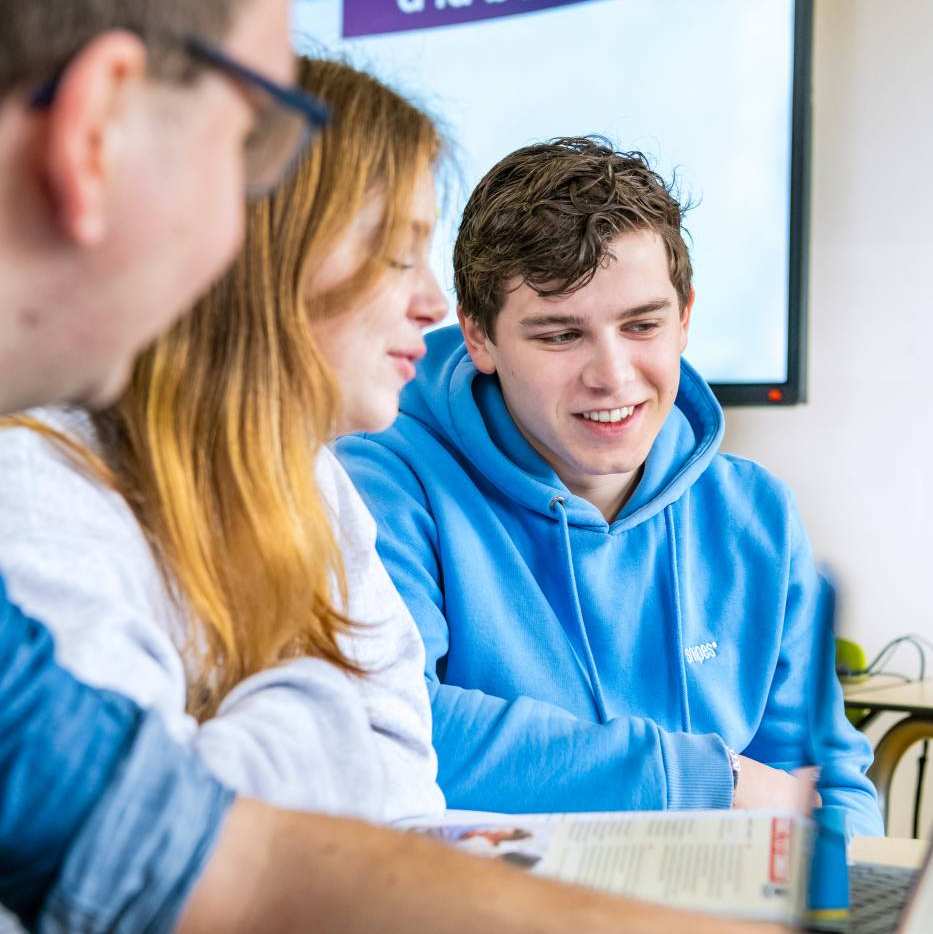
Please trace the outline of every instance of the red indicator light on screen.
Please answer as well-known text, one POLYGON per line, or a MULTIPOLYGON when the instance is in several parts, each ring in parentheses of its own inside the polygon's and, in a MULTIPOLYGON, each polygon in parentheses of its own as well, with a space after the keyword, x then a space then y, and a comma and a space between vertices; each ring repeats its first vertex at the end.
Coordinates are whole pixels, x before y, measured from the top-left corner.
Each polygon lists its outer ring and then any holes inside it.
POLYGON ((783 391, 778 388, 773 388, 768 391, 767 397, 769 401, 774 402, 781 402, 784 397, 783 391))

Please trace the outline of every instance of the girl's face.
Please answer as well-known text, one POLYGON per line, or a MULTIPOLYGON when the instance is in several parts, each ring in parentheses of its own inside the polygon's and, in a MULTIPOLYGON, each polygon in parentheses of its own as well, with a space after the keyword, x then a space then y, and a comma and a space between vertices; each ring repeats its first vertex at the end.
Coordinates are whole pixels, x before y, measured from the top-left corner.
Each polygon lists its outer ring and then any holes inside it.
MULTIPOLYGON (((430 243, 436 216, 436 201, 433 175, 426 169, 416 182, 411 205, 411 232, 404 237, 397 256, 392 256, 375 284, 348 309, 312 323, 312 330, 317 344, 336 377, 342 399, 337 428, 340 435, 360 431, 378 432, 390 426, 397 416, 400 391, 415 375, 415 363, 426 353, 421 331, 444 318, 448 305, 428 262, 430 243)), ((368 258, 383 215, 385 196, 375 194, 370 197, 318 271, 311 285, 312 293, 324 293, 348 280, 368 258)))

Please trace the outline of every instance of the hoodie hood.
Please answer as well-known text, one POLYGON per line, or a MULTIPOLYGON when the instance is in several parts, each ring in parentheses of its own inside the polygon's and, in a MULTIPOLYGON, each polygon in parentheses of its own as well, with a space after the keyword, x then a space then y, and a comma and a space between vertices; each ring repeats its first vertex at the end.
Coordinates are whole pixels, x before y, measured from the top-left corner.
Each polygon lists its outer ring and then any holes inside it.
POLYGON ((442 438, 492 484, 525 508, 553 517, 552 505, 556 496, 563 501, 569 525, 622 532, 645 521, 681 497, 707 468, 719 449, 724 427, 723 412, 707 384, 687 362, 681 359, 680 387, 674 404, 648 455, 640 482, 618 517, 610 525, 592 503, 570 492, 560 478, 517 429, 505 405, 497 377, 479 373, 471 361, 457 324, 431 332, 426 338, 428 353, 419 365, 417 378, 401 394, 400 412, 417 419, 442 438))

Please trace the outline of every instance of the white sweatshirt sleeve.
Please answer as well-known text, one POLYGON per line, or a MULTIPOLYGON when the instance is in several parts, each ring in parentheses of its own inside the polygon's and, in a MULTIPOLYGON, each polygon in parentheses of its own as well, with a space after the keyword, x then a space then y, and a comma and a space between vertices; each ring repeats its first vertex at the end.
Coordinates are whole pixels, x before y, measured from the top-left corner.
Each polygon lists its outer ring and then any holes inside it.
MULTIPOLYGON (((238 792, 288 807, 359 816, 372 820, 386 820, 388 787, 398 779, 396 757, 384 754, 384 740, 361 693, 359 680, 318 659, 299 659, 244 680, 224 701, 216 717, 200 726, 185 713, 186 678, 184 664, 178 648, 184 638, 181 616, 168 595, 150 549, 131 511, 121 497, 83 474, 49 442, 25 428, 0 430, 0 566, 12 599, 54 632, 59 660, 82 680, 122 693, 161 713, 174 737, 195 746, 210 769, 238 792)), ((94 432, 84 415, 47 410, 37 414, 49 423, 87 443, 94 432)))
POLYGON ((317 469, 318 484, 332 513, 332 520, 344 561, 349 599, 346 615, 357 624, 353 631, 340 639, 341 649, 368 673, 357 682, 369 721, 386 781, 385 822, 440 813, 446 805, 437 780, 437 758, 432 742, 431 708, 424 675, 424 646, 415 623, 376 551, 376 523, 341 464, 329 449, 322 450, 317 469))

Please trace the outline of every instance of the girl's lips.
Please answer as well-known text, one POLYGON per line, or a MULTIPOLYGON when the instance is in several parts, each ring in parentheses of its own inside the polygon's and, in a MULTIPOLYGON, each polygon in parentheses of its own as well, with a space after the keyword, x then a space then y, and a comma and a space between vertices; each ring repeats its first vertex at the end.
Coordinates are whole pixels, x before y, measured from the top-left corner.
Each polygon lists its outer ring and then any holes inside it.
POLYGON ((416 357, 409 353, 391 352, 388 354, 395 364, 398 371, 406 383, 414 378, 416 373, 415 360, 424 354, 421 354, 416 357))

